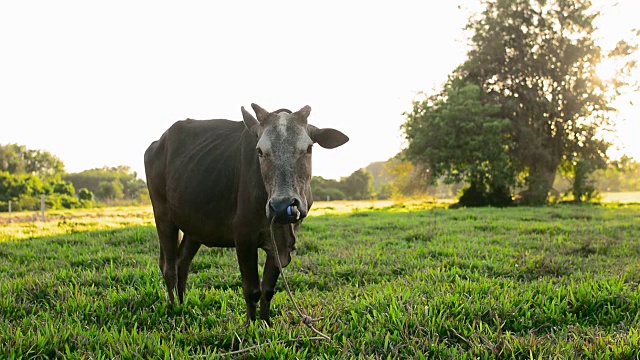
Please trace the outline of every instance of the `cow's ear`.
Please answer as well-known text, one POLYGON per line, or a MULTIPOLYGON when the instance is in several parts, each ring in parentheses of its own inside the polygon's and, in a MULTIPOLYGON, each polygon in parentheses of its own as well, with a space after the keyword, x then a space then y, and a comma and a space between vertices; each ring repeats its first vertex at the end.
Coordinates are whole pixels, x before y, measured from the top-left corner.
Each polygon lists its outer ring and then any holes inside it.
POLYGON ((248 130, 252 131, 256 130, 253 128, 260 123, 247 111, 246 111, 244 107, 241 107, 242 117, 243 115, 243 121, 245 125, 248 130))
POLYGON ((262 108, 258 105, 254 103, 252 103, 251 106, 255 112, 256 114, 257 120, 262 123, 264 121, 268 118, 269 114, 269 112, 262 108))
POLYGON ((339 131, 331 128, 325 128, 319 129, 314 126, 310 125, 308 127, 310 136, 313 141, 319 144, 322 148, 332 149, 340 146, 346 143, 349 139, 346 135, 339 131))

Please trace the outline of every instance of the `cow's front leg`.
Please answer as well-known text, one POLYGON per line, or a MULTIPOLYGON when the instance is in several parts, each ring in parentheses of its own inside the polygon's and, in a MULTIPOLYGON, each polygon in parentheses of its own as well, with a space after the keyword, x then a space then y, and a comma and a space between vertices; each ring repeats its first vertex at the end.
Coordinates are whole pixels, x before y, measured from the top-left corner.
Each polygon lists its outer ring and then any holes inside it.
POLYGON ((247 325, 256 319, 256 304, 260 299, 261 295, 258 270, 258 255, 257 248, 246 247, 242 246, 236 246, 236 249, 242 281, 243 294, 245 299, 247 310, 247 314, 246 321, 247 325))
POLYGON ((277 264, 277 260, 272 256, 267 256, 261 286, 260 311, 260 319, 263 320, 270 325, 270 303, 275 293, 275 288, 280 271, 277 264))

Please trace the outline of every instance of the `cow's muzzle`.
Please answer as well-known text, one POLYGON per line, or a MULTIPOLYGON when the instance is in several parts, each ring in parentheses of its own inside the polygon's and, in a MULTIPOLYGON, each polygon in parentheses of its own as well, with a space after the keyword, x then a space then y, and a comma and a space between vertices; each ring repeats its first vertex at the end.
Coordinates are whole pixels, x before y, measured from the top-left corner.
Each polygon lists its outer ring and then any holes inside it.
POLYGON ((302 208, 300 200, 297 198, 277 198, 279 199, 272 198, 269 202, 267 208, 267 216, 270 220, 275 217, 275 221, 279 223, 294 223, 302 219, 307 215, 306 211, 302 208))

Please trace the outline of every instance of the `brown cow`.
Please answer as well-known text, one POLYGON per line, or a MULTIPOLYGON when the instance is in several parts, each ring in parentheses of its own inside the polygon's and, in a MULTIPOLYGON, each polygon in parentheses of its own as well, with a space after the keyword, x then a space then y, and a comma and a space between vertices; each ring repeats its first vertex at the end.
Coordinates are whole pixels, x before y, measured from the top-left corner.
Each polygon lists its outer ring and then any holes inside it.
POLYGON ((260 300, 260 318, 269 323, 269 309, 279 272, 275 256, 279 257, 283 266, 289 265, 291 251, 295 249, 294 238, 290 228, 297 229, 313 203, 310 187, 312 145, 316 143, 325 148, 335 148, 347 142, 348 137, 336 129, 320 129, 307 123, 311 108, 306 106, 296 112, 283 109, 271 113, 252 103, 257 119, 242 108, 243 122, 224 120, 192 120, 178 121, 146 150, 144 158, 147 181, 160 243, 160 267, 167 289, 170 303, 174 304, 174 290, 182 304, 190 263, 202 244, 211 247, 235 247, 242 278, 242 286, 247 309, 247 322, 256 320, 256 304, 260 300), (258 247, 266 251, 267 257, 261 284, 258 272, 258 247), (269 227, 273 218, 278 254, 272 249, 269 227), (180 230, 184 234, 180 240, 180 230))

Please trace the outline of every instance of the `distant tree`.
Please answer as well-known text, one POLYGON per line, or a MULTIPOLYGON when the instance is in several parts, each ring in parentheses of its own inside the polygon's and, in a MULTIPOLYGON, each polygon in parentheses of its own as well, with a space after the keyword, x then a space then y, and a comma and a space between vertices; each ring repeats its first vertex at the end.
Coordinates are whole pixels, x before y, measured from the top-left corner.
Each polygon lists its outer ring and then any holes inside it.
POLYGON ((337 180, 331 179, 326 179, 322 177, 318 176, 314 176, 311 180, 311 188, 313 196, 315 201, 336 200, 342 200, 346 198, 345 194, 340 190, 340 184, 337 180))
POLYGON ((78 191, 78 199, 81 200, 85 200, 89 201, 93 200, 94 194, 89 190, 85 188, 83 188, 78 191))
POLYGON ((69 182, 60 181, 52 182, 53 192, 54 193, 62 195, 74 196, 75 194, 75 190, 73 184, 69 182))
POLYGON ((415 164, 407 160, 401 160, 405 157, 404 153, 400 153, 385 163, 385 167, 392 178, 392 195, 397 196, 412 196, 425 194, 428 190, 428 187, 431 182, 429 175, 423 164, 417 163, 415 164))
POLYGON ((407 120, 403 126, 408 143, 404 155, 414 163, 423 166, 427 171, 432 182, 443 176, 445 183, 467 182, 469 186, 465 189, 459 200, 462 206, 508 205, 512 202, 510 189, 515 183, 515 173, 506 150, 510 141, 510 121, 500 116, 500 105, 482 103, 482 91, 479 86, 462 82, 458 79, 452 78, 442 92, 421 101, 416 101, 412 112, 407 114, 407 120))
POLYGON ((137 177, 137 173, 132 171, 130 167, 126 166, 120 166, 116 167, 108 167, 86 170, 80 173, 66 174, 63 178, 68 181, 72 182, 76 188, 86 188, 95 194, 98 199, 106 199, 103 195, 103 191, 100 186, 107 187, 102 183, 110 183, 117 180, 122 187, 122 195, 117 199, 122 199, 141 200, 147 193, 146 183, 137 177))
POLYGON ((340 188, 348 199, 359 200, 369 199, 373 198, 373 188, 372 177, 370 173, 364 169, 359 169, 347 177, 343 177, 340 181, 340 188))
POLYGON ((40 206, 40 195, 46 195, 45 200, 47 208, 52 209, 82 207, 90 205, 89 203, 80 203, 75 197, 75 192, 72 184, 63 181, 56 177, 43 181, 39 176, 35 175, 19 174, 15 175, 7 172, 0 172, 0 209, 6 210, 8 206, 8 202, 11 201, 13 210, 17 211, 24 210, 37 210, 40 206))
POLYGON ((123 185, 119 179, 115 179, 111 181, 104 181, 100 182, 98 192, 96 193, 97 197, 103 200, 118 200, 123 198, 124 194, 123 189, 123 185))
POLYGON ((379 200, 386 200, 391 198, 394 194, 394 188, 392 184, 390 183, 385 183, 380 186, 380 188, 376 194, 376 198, 379 200))
POLYGON ((618 160, 610 162, 607 168, 595 172, 594 177, 595 187, 601 192, 633 192, 640 191, 640 163, 627 156, 623 156, 618 160))
POLYGON ((6 171, 12 174, 17 175, 21 174, 36 175, 44 179, 62 175, 64 172, 64 164, 58 157, 46 151, 40 150, 35 150, 27 149, 26 146, 15 144, 8 144, 6 145, 0 145, 0 171, 6 171))
POLYGON ((324 201, 328 200, 329 201, 342 200, 346 199, 345 194, 340 190, 336 188, 328 187, 330 188, 317 188, 314 190, 312 190, 313 197, 315 201, 324 201))

